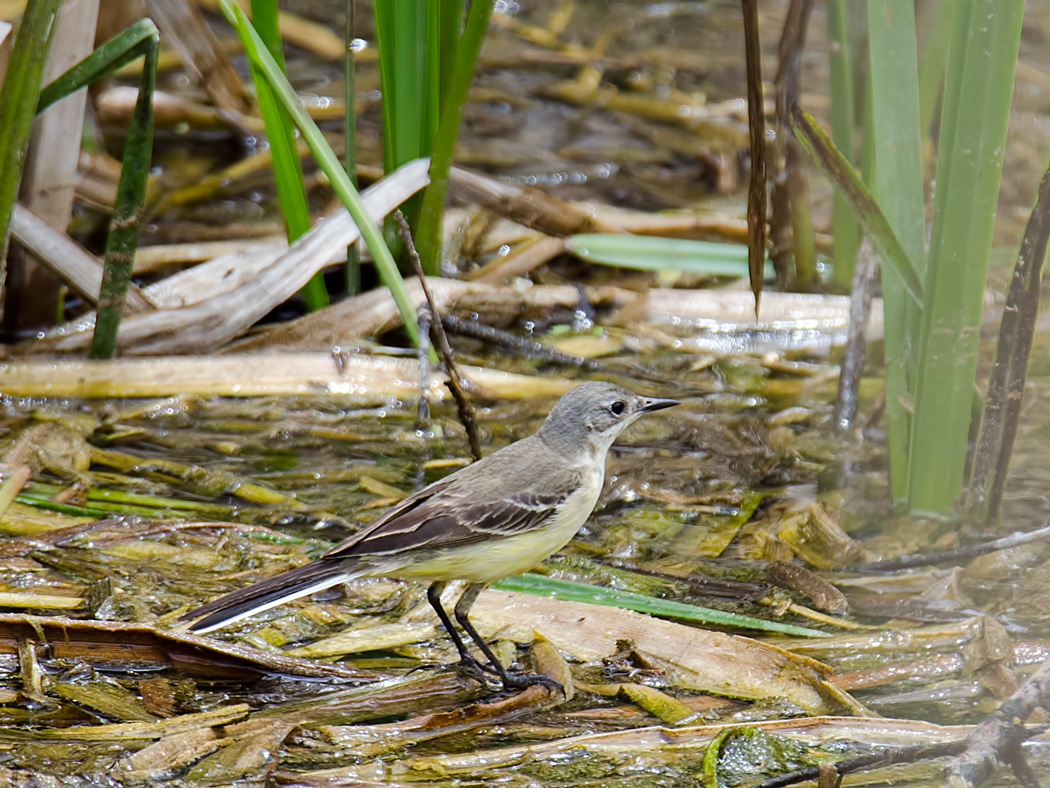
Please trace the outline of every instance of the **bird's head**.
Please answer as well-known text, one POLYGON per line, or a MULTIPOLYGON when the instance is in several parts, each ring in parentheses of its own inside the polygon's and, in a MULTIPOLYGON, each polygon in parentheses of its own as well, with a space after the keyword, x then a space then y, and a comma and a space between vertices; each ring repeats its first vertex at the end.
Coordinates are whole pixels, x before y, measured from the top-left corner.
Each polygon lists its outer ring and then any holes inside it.
POLYGON ((679 404, 677 400, 642 396, 610 382, 589 381, 572 388, 554 406, 540 430, 540 435, 547 440, 569 448, 574 447, 604 453, 624 429, 643 414, 679 404))

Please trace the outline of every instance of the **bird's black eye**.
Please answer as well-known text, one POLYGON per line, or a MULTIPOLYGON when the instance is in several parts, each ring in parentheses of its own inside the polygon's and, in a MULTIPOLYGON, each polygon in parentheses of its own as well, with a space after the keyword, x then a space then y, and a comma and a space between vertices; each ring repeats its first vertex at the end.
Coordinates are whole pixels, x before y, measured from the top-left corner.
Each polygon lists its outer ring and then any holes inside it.
POLYGON ((610 405, 610 410, 614 415, 619 416, 623 414, 625 410, 625 403, 622 401, 615 401, 610 405))

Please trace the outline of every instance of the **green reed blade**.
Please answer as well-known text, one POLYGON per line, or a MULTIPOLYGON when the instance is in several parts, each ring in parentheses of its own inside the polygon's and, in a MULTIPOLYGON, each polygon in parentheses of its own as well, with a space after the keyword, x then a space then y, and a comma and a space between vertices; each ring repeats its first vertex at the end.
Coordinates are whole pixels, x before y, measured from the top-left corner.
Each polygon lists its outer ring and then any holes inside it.
POLYGON ((122 309, 131 277, 133 264, 145 202, 152 156, 153 132, 153 96, 155 89, 158 48, 157 37, 149 39, 136 101, 125 145, 116 198, 107 237, 95 327, 89 353, 91 359, 108 359, 114 355, 122 309))
MULTIPOLYGON (((855 130, 852 55, 848 27, 847 0, 828 0, 826 12, 829 44, 829 74, 831 101, 831 136, 835 145, 848 161, 854 161, 853 135, 855 130)), ((854 263, 860 242, 860 228, 846 198, 836 191, 833 203, 833 275, 836 283, 847 289, 851 286, 854 263)))
POLYGON ((87 57, 53 80, 41 90, 36 111, 40 113, 53 104, 80 89, 116 71, 143 56, 149 45, 159 39, 159 32, 152 19, 146 18, 136 22, 120 33, 98 47, 87 57))
POLYGON ((634 592, 589 585, 530 573, 502 579, 493 584, 494 588, 551 597, 567 601, 583 602, 673 618, 741 628, 788 634, 807 637, 828 637, 827 633, 815 629, 672 601, 634 592))
POLYGON ((0 291, 3 284, 9 239, 11 213, 18 194, 27 147, 40 89, 41 80, 57 21, 61 0, 38 0, 27 5, 12 50, 5 78, 0 89, 0 291))
POLYGON ((945 513, 952 507, 962 489, 973 400, 983 301, 1024 8, 1024 3, 973 0, 957 7, 945 83, 926 286, 929 297, 922 316, 910 458, 909 506, 915 512, 945 513))
POLYGON ((915 267, 892 228, 854 167, 844 158, 818 123, 810 115, 795 107, 792 112, 792 129, 814 162, 847 198, 855 214, 879 251, 905 284, 905 291, 920 309, 923 301, 923 286, 915 267))
POLYGON ((436 276, 439 272, 440 231, 452 157, 476 63, 492 11, 494 0, 473 0, 458 47, 448 89, 443 98, 441 119, 432 152, 430 175, 431 182, 424 195, 417 232, 417 247, 425 273, 436 276))
MULTIPOLYGON (((311 229, 311 220, 300 160, 296 150, 294 127, 288 115, 279 104, 270 87, 255 65, 250 65, 259 108, 272 154, 272 167, 278 200, 285 225, 287 240, 291 243, 311 229)), ((284 71, 283 45, 278 26, 278 14, 275 0, 252 0, 251 5, 253 24, 279 68, 284 71)), ((301 290, 308 311, 315 311, 328 305, 329 301, 322 272, 317 272, 301 290)))
MULTIPOLYGON (((356 135, 357 131, 356 98, 356 59, 354 48, 356 33, 355 0, 346 0, 345 13, 344 39, 346 47, 344 62, 344 168, 354 188, 359 188, 356 171, 357 163, 356 135)), ((346 296, 353 296, 361 291, 360 265, 360 257, 357 244, 348 245, 344 274, 346 296)))
POLYGON ((243 11, 231 0, 219 0, 220 9, 237 32, 250 61, 258 67, 280 102, 295 123, 322 170, 328 178, 332 188, 343 203, 360 230, 363 238, 373 257, 377 270, 397 305, 407 333, 416 345, 421 341, 416 323, 415 310, 392 256, 382 237, 381 231, 370 219, 358 192, 350 181, 342 165, 317 126, 305 111, 283 73, 269 54, 263 42, 243 11))
POLYGON ((388 172, 427 153, 423 140, 427 135, 425 128, 428 122, 436 122, 436 117, 431 118, 426 110, 427 18, 427 0, 376 0, 373 4, 380 69, 382 100, 384 154, 384 170, 388 172))
POLYGON ((930 133, 937 107, 946 66, 953 25, 953 15, 959 4, 950 0, 941 0, 935 4, 934 17, 919 62, 919 88, 920 130, 924 136, 930 133))
MULTIPOLYGON (((677 270, 706 275, 743 277, 748 276, 748 247, 743 245, 653 236, 639 236, 624 234, 579 234, 566 239, 566 251, 592 263, 642 270, 677 270)), ((771 265, 767 258, 763 274, 767 279, 775 276, 771 265)))
MULTIPOLYGON (((868 6, 869 52, 869 82, 872 107, 871 132, 875 153, 872 193, 921 278, 925 270, 925 224, 918 86, 918 70, 914 10, 911 5, 892 0, 870 0, 868 6)), ((891 266, 883 266, 884 309, 888 439, 891 471, 891 492, 894 500, 902 503, 907 498, 911 392, 920 312, 905 292, 906 285, 891 266)))

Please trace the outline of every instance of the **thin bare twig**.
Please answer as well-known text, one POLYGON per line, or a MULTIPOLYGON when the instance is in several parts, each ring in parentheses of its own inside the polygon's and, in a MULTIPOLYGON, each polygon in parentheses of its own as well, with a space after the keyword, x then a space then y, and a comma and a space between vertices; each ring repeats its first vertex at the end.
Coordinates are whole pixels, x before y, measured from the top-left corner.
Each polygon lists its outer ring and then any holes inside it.
POLYGON ((441 356, 448 380, 446 384, 456 401, 459 417, 466 431, 473 458, 478 461, 482 457, 474 410, 461 384, 462 379, 454 360, 454 356, 443 327, 441 316, 426 281, 419 257, 414 245, 409 225, 401 212, 397 211, 393 214, 397 223, 409 257, 419 280, 430 311, 430 333, 436 347, 441 356))
POLYGON ((470 337, 499 345, 519 353, 524 357, 542 360, 590 370, 600 370, 601 365, 590 359, 562 352, 536 341, 524 338, 510 332, 493 327, 475 320, 467 320, 450 314, 442 315, 442 322, 445 329, 452 333, 470 337))
POLYGON ((785 286, 791 283, 808 288, 815 286, 814 241, 808 182, 804 167, 805 157, 801 144, 791 132, 791 115, 800 95, 801 64, 812 0, 791 0, 780 41, 778 70, 774 81, 778 132, 782 152, 781 165, 783 169, 774 179, 770 233, 773 244, 771 254, 780 284, 785 286), (789 255, 794 257, 794 277, 789 270, 789 255))
POLYGON ((906 555, 892 559, 847 567, 848 571, 859 571, 888 572, 917 567, 966 562, 977 556, 1018 546, 1050 537, 1050 525, 1028 532, 1016 533, 1000 538, 951 550, 915 555, 906 555))
POLYGON ((1043 175, 1039 188, 1037 202, 1028 221, 1008 294, 1000 330, 995 362, 989 382, 982 428, 975 457, 975 466, 969 494, 971 505, 983 506, 986 525, 990 525, 997 519, 1019 419, 1028 363, 1039 305, 1041 274, 1050 237, 1050 168, 1043 175))
POLYGON ((858 252, 852 280, 848 339, 842 361, 835 406, 834 421, 837 428, 844 431, 852 427, 856 420, 860 384, 866 357, 867 332, 872 300, 872 290, 878 270, 869 238, 864 238, 858 252))
MULTIPOLYGON (((878 753, 845 760, 830 764, 823 764, 824 767, 830 766, 839 776, 891 766, 896 764, 913 763, 924 760, 930 760, 957 754, 965 748, 965 742, 948 742, 936 744, 911 747, 894 748, 878 753)), ((749 788, 783 788, 805 782, 811 782, 821 777, 821 766, 811 766, 778 775, 752 784, 749 788)))
POLYGON ((750 286, 754 295, 756 317, 763 286, 766 239, 766 216, 767 206, 766 183, 767 173, 765 127, 761 65, 761 50, 758 27, 757 0, 743 0, 742 5, 744 23, 748 102, 748 111, 750 150, 750 174, 747 209, 748 235, 748 262, 750 286))

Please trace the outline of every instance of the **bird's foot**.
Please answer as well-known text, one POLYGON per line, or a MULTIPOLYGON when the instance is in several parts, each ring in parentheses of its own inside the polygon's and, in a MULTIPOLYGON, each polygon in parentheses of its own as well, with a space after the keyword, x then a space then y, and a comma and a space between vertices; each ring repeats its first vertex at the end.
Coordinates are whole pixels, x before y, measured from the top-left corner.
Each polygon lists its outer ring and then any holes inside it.
POLYGON ((504 671, 500 677, 505 689, 525 688, 538 685, 565 696, 565 689, 562 683, 548 675, 540 673, 523 673, 515 671, 504 671))
POLYGON ((463 655, 459 661, 446 666, 461 675, 476 681, 486 688, 493 686, 493 677, 499 677, 499 673, 488 662, 482 662, 469 655, 463 655))

